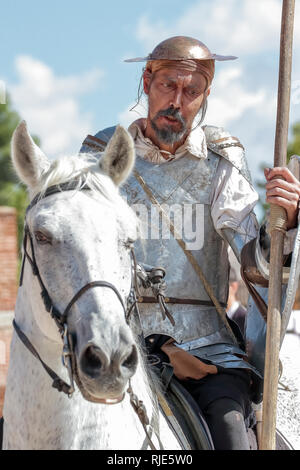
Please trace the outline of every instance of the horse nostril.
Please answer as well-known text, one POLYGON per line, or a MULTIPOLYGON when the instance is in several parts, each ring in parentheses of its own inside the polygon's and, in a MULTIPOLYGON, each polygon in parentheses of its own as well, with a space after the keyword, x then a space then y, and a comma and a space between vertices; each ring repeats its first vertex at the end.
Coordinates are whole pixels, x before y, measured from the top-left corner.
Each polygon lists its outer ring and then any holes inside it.
POLYGON ((125 367, 129 369, 135 369, 137 365, 138 361, 138 354, 137 349, 135 345, 133 345, 130 353, 124 361, 123 360, 122 367, 125 367))
POLYGON ((100 371, 102 366, 102 362, 100 358, 101 352, 97 348, 93 346, 89 346, 84 352, 81 358, 81 367, 84 372, 92 377, 96 376, 100 371))

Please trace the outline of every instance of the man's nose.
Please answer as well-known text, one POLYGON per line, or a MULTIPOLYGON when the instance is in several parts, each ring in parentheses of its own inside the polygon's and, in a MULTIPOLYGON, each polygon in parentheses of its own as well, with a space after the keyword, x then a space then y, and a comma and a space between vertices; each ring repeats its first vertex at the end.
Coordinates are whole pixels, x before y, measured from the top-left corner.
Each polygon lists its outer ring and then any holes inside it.
POLYGON ((182 104, 182 91, 181 89, 177 89, 174 93, 172 97, 170 102, 170 106, 173 106, 175 108, 181 108, 182 104))

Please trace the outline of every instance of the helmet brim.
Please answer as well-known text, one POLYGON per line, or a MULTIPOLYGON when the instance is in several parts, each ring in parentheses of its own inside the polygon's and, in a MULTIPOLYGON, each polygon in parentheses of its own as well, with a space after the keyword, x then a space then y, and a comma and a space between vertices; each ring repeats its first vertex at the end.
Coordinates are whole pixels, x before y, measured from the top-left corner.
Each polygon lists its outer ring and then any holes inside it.
MULTIPOLYGON (((239 58, 235 56, 226 56, 215 54, 211 54, 204 57, 198 58, 194 57, 193 59, 191 56, 190 60, 207 60, 226 61, 235 60, 239 58)), ((156 60, 162 60, 162 58, 157 58, 150 55, 146 56, 148 57, 140 57, 129 59, 124 60, 124 62, 128 63, 139 62, 146 62, 156 60)), ((181 60, 188 60, 188 58, 172 57, 168 57, 168 60, 180 61, 181 60)))

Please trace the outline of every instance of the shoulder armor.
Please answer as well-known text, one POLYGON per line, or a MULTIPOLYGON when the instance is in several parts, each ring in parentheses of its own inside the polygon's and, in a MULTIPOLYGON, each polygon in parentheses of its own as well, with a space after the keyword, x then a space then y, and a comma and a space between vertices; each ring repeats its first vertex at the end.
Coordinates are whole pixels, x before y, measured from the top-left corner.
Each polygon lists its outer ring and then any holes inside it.
POLYGON ((89 135, 86 137, 82 144, 82 146, 80 150, 80 153, 95 153, 102 152, 104 151, 107 144, 114 133, 115 130, 117 126, 113 126, 108 128, 107 128, 98 132, 95 136, 89 135))
POLYGON ((229 132, 220 127, 212 126, 203 126, 203 128, 206 138, 207 145, 208 149, 220 156, 224 158, 232 164, 244 177, 252 186, 252 182, 250 173, 245 155, 245 150, 243 146, 237 137, 232 136, 229 132))
MULTIPOLYGON (((250 173, 245 155, 245 150, 238 138, 233 136, 227 131, 220 127, 212 126, 203 126, 208 149, 230 162, 244 177, 252 186, 252 182, 250 173)), ((87 136, 82 145, 80 152, 103 152, 108 142, 112 136, 117 126, 112 126, 98 132, 95 136, 89 135, 87 136)))

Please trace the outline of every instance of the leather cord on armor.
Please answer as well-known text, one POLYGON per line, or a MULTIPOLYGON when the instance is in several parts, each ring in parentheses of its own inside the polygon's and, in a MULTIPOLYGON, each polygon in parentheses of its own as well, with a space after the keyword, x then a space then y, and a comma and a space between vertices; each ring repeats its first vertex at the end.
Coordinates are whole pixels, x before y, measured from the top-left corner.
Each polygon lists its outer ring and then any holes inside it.
POLYGON ((255 254, 256 238, 246 244, 243 248, 241 252, 241 275, 244 282, 258 309, 265 321, 267 320, 267 305, 252 284, 253 283, 262 287, 268 287, 268 281, 260 273, 256 265, 255 254))
MULTIPOLYGON (((254 287, 253 284, 266 288, 269 286, 269 281, 263 277, 257 267, 255 256, 257 237, 246 244, 243 248, 241 252, 241 275, 244 282, 259 311, 264 319, 267 320, 267 314, 268 306, 260 295, 254 287)), ((284 265, 289 262, 289 256, 286 255, 283 257, 284 265)))
MULTIPOLYGON (((165 297, 164 299, 165 303, 175 304, 192 305, 199 305, 211 307, 214 307, 214 303, 212 301, 208 301, 196 299, 171 297, 165 297)), ((155 297, 145 296, 144 295, 139 297, 137 299, 139 303, 157 303, 157 299, 155 297)), ((225 308, 226 308, 226 304, 220 301, 220 305, 225 308)))

